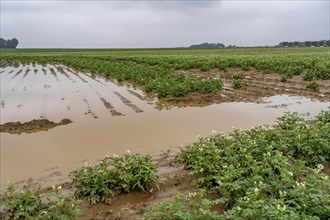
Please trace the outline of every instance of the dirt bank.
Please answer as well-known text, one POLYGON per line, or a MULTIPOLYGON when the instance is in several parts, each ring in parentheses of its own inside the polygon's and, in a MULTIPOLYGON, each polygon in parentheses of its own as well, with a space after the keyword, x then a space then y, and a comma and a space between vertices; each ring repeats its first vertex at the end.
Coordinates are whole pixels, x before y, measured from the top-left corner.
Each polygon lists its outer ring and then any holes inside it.
POLYGON ((215 69, 205 72, 195 69, 187 70, 178 72, 208 79, 211 78, 218 78, 223 80, 224 85, 221 91, 217 93, 201 94, 192 94, 186 97, 165 99, 164 102, 177 106, 206 106, 214 103, 237 102, 260 102, 262 98, 277 95, 281 95, 285 94, 290 95, 301 96, 322 101, 330 101, 330 80, 318 80, 319 90, 315 91, 310 89, 306 89, 306 83, 309 83, 303 80, 303 75, 297 75, 289 79, 285 82, 281 82, 281 75, 277 73, 265 73, 253 69, 246 71, 236 68, 232 68, 225 71, 220 71, 219 69, 215 69), (243 80, 247 82, 248 86, 243 89, 233 89, 233 75, 239 73, 243 75, 243 80))
POLYGON ((30 133, 32 133, 40 131, 46 131, 60 125, 66 125, 71 123, 73 122, 69 119, 63 119, 58 123, 53 122, 46 119, 35 119, 28 122, 23 123, 19 122, 10 122, 3 124, 0 125, 0 132, 4 132, 12 134, 30 133))

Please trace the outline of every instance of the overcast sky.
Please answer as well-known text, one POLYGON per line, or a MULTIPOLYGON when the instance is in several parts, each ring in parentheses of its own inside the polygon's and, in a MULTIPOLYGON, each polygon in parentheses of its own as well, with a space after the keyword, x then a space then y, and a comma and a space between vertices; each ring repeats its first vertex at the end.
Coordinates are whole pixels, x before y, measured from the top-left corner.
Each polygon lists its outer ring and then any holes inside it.
POLYGON ((31 1, 27 0, 1 0, 1 37, 6 39, 16 37, 19 41, 18 48, 135 48, 158 47, 177 47, 206 42, 218 42, 226 45, 233 44, 241 46, 268 45, 275 45, 282 41, 299 41, 329 39, 330 31, 330 9, 329 0, 277 1, 260 0, 250 1, 245 0, 239 1, 225 0, 215 1, 200 1, 178 0, 168 1, 160 0, 138 1, 140 0, 126 1, 118 0, 114 1, 106 0, 101 1, 57 0, 50 1, 46 0, 31 1))

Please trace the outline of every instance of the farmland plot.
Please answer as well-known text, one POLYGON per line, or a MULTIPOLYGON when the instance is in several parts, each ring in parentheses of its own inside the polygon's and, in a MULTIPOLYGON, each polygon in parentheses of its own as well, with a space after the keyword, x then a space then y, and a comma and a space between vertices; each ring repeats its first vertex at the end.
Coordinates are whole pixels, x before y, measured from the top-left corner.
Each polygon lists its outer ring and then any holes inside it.
MULTIPOLYGON (((177 51, 105 51, 92 54, 80 51, 67 54, 58 50, 41 57, 42 52, 33 55, 33 50, 22 56, 8 56, 5 52, 5 62, 1 61, 1 191, 8 186, 7 180, 18 185, 26 184, 29 177, 33 177, 35 182, 43 182, 44 191, 62 191, 72 199, 73 193, 78 197, 88 199, 79 207, 84 211, 75 217, 79 219, 133 219, 141 217, 146 213, 145 217, 155 219, 177 213, 161 212, 164 207, 174 207, 194 201, 191 212, 195 215, 212 215, 210 197, 202 198, 196 191, 196 186, 200 185, 219 192, 242 189, 240 194, 252 191, 258 194, 261 182, 252 184, 250 179, 259 178, 260 167, 275 165, 274 175, 262 175, 262 182, 273 184, 272 176, 278 178, 279 183, 284 181, 278 172, 277 159, 281 160, 280 170, 297 167, 288 180, 305 190, 308 195, 319 199, 312 202, 322 202, 320 212, 314 209, 314 203, 308 205, 314 212, 300 210, 299 205, 294 207, 286 192, 291 192, 292 183, 269 188, 274 192, 259 194, 268 198, 275 198, 272 208, 275 213, 287 211, 292 214, 326 216, 328 199, 319 196, 318 190, 324 190, 326 186, 324 172, 329 175, 328 146, 329 112, 324 112, 313 121, 305 121, 299 118, 311 119, 322 110, 329 110, 330 90, 328 55, 320 50, 301 51, 288 50, 289 56, 279 50, 261 50, 253 56, 246 56, 249 51, 239 50, 218 51, 214 50, 182 50, 180 55, 177 51), (242 176, 243 182, 230 180, 221 172, 230 170, 237 165, 235 172, 247 171, 247 176, 242 176), (154 180, 156 174, 160 182, 160 190, 154 193, 134 191, 140 189, 151 190, 144 184, 154 180), (247 167, 239 167, 236 157, 249 157, 247 167), (175 203, 156 204, 164 200, 173 200, 177 190, 184 194, 178 194, 175 203), (289 114, 275 123, 277 117, 293 111, 300 115, 289 114), (101 203, 90 205, 99 201, 112 201, 111 206, 101 203), (249 182, 250 189, 235 187, 249 182), (269 161, 263 159, 273 154, 278 156, 269 161), (298 160, 307 160, 307 167, 301 165, 298 160), (143 169, 151 174, 139 176, 143 169), (309 169, 314 170, 316 175, 310 175, 309 169), (205 202, 195 203, 195 198, 205 202), (237 131, 233 127, 247 131, 237 131), (112 171, 106 166, 115 167, 112 171), (258 169, 252 167, 255 162, 258 169), (257 157, 250 161, 252 155, 257 157), (311 181, 309 185, 303 181, 311 181)), ((223 213, 227 216, 240 215, 244 204, 235 205, 248 200, 239 198, 235 194, 220 197, 226 204, 216 208, 219 214, 223 213)), ((299 196, 294 201, 305 202, 310 200, 299 196)), ((73 199, 69 207, 77 207, 73 199)), ((0 218, 5 215, 0 207, 0 218)), ((247 214, 258 216, 257 212, 247 214)), ((210 195, 213 199, 219 195, 210 195)))
POLYGON ((265 98, 261 104, 245 103, 244 102, 216 104, 205 107, 185 108, 175 108, 163 103, 159 103, 146 97, 142 91, 134 88, 127 84, 119 84, 115 81, 110 81, 103 77, 80 71, 80 72, 59 64, 35 65, 30 64, 4 67, 1 75, 1 124, 16 122, 27 123, 27 128, 22 130, 9 126, 9 134, 1 133, 2 158, 3 166, 1 182, 3 188, 6 184, 6 180, 17 181, 33 176, 50 183, 62 180, 67 172, 79 166, 83 161, 87 160, 92 162, 98 159, 101 155, 115 153, 120 154, 128 148, 138 153, 150 153, 184 144, 189 144, 198 135, 208 135, 213 130, 230 131, 233 125, 245 129, 263 123, 273 123, 276 117, 287 111, 297 111, 306 115, 315 115, 322 109, 326 109, 328 102, 321 102, 300 97, 290 96, 276 96, 265 98), (36 123, 29 126, 29 122, 36 119, 49 120, 49 123, 60 124, 61 120, 68 119, 73 123, 54 129, 49 129, 58 125, 50 126, 36 123), (160 108, 172 110, 164 111, 156 110, 160 108))

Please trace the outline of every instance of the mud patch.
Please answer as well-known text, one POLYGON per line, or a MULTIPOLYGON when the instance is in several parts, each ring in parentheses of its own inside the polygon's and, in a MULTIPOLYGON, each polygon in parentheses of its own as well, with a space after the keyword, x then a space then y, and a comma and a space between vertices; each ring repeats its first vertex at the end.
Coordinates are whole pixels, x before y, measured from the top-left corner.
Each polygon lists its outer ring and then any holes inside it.
POLYGON ((0 132, 3 132, 13 134, 32 133, 40 131, 46 131, 60 125, 66 125, 71 123, 73 122, 69 119, 63 119, 58 123, 53 122, 46 119, 34 119, 34 120, 27 122, 23 123, 19 122, 10 122, 3 124, 0 125, 0 132))
POLYGON ((317 82, 320 86, 319 91, 314 91, 306 88, 307 81, 303 81, 303 75, 294 76, 286 82, 281 82, 281 75, 277 73, 266 73, 252 69, 248 71, 244 71, 238 68, 231 68, 226 71, 215 69, 205 72, 195 69, 180 71, 177 72, 207 79, 214 78, 220 78, 224 83, 222 90, 216 93, 200 94, 195 93, 185 97, 164 99, 163 102, 177 106, 206 106, 214 103, 237 102, 251 102, 260 103, 262 98, 267 97, 286 94, 288 95, 301 96, 322 101, 330 101, 330 80, 318 80, 317 82), (239 73, 243 76, 243 80, 247 82, 248 86, 244 89, 233 89, 233 75, 239 73))

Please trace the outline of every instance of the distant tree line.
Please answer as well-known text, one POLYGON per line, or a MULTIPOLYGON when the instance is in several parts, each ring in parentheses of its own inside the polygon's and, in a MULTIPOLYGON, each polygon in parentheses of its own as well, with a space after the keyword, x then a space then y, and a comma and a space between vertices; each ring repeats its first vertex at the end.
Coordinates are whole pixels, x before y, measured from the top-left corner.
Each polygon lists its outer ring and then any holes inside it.
POLYGON ((301 42, 297 41, 291 42, 283 42, 279 43, 278 47, 321 47, 330 46, 330 40, 321 40, 319 41, 307 41, 301 42))
POLYGON ((202 43, 200 44, 192 45, 188 48, 225 48, 225 45, 221 43, 202 43))
POLYGON ((0 38, 0 48, 16 48, 19 42, 18 41, 16 38, 10 39, 4 40, 6 39, 0 38))

